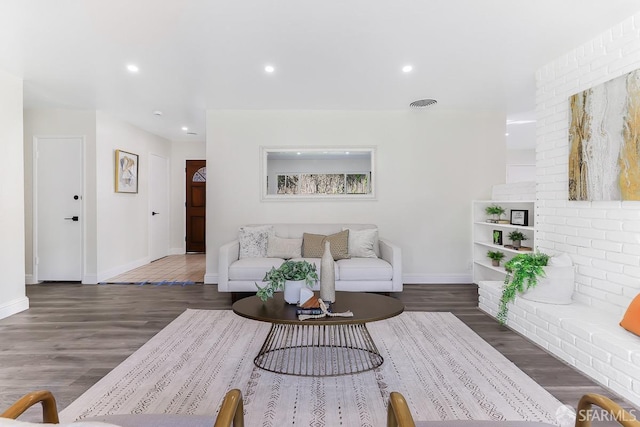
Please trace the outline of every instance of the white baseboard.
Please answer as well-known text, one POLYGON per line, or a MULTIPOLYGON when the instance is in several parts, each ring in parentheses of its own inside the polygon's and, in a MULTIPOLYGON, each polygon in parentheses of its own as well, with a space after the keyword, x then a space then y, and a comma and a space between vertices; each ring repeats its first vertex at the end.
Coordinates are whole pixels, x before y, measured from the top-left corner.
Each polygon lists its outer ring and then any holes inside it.
POLYGON ((29 309, 29 299, 25 296, 8 302, 0 305, 0 319, 6 318, 12 315, 23 311, 29 309))
POLYGON ((40 282, 35 280, 33 276, 33 274, 25 274, 25 284, 27 285, 31 285, 40 283, 40 282))
POLYGON ((403 274, 403 284, 466 284, 473 283, 472 274, 403 274))
POLYGON ((81 283, 84 284, 97 284, 98 282, 98 276, 95 274, 88 274, 84 275, 81 283))
POLYGON ((217 273, 213 274, 215 273, 208 274, 210 273, 206 273, 204 277, 204 284, 217 284, 218 282, 218 275, 217 273))
POLYGON ((170 248, 169 253, 169 255, 183 255, 186 253, 184 248, 170 248))
POLYGON ((149 263, 151 258, 146 257, 124 265, 112 268, 106 271, 98 273, 96 283, 102 282, 136 268, 140 267, 149 263))

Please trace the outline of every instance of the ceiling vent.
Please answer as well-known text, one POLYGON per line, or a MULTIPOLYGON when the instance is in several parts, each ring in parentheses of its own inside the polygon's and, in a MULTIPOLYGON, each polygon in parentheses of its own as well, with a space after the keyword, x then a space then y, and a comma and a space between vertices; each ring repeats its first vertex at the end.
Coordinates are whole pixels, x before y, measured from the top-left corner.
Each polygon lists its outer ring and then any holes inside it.
POLYGON ((423 99, 412 102, 410 105, 411 108, 420 109, 428 107, 437 103, 438 102, 434 99, 423 99))

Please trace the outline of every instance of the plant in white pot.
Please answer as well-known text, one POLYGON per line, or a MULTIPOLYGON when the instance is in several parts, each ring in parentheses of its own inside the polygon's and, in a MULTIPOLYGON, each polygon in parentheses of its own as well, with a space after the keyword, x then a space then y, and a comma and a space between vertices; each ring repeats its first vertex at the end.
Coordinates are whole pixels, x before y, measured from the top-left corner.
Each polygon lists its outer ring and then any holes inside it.
POLYGON ((521 241, 528 240, 528 237, 524 234, 518 230, 514 230, 508 234, 508 237, 512 242, 514 248, 520 248, 521 244, 521 241))
POLYGON ((315 264, 312 264, 306 261, 285 261, 279 268, 272 267, 265 275, 263 280, 267 284, 262 288, 256 283, 258 290, 256 294, 262 301, 266 301, 268 298, 272 298, 274 294, 277 290, 285 290, 285 300, 289 303, 294 304, 298 302, 301 287, 305 285, 311 288, 318 280, 318 276, 315 264))
POLYGON ((500 261, 505 257, 504 253, 500 251, 489 251, 487 252, 487 256, 492 262, 492 266, 498 267, 500 265, 500 261))
POLYGON ((485 208, 485 213, 489 215, 493 215, 494 218, 490 219, 487 220, 487 222, 497 223, 500 219, 502 215, 506 212, 506 210, 500 206, 496 205, 490 205, 485 208))

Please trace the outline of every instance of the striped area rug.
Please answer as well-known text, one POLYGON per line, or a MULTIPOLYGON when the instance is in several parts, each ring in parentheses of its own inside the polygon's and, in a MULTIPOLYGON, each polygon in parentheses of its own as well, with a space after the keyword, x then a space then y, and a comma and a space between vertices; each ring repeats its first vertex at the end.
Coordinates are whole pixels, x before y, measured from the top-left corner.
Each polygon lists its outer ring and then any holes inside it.
POLYGON ((225 393, 232 388, 240 388, 245 398, 245 421, 247 426, 384 426, 386 422, 386 407, 390 391, 399 391, 406 397, 416 420, 468 419, 481 420, 531 420, 555 423, 555 412, 562 404, 450 313, 406 312, 394 318, 369 324, 369 330, 386 362, 378 369, 349 376, 316 378, 275 374, 255 367, 252 362, 269 330, 268 324, 239 317, 229 311, 187 310, 111 372, 61 412, 61 421, 67 422, 96 415, 141 413, 216 414, 225 393))

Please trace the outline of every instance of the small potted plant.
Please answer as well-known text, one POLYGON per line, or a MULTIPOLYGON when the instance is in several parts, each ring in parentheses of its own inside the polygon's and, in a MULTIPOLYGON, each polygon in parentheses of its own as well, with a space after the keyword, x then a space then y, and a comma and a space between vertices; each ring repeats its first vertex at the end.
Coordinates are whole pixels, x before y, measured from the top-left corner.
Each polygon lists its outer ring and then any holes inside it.
POLYGON ((500 206, 496 205, 490 205, 485 208, 485 213, 489 215, 493 215, 495 217, 492 219, 487 219, 487 222, 496 223, 498 223, 501 217, 506 211, 505 209, 500 206))
POLYGON ((517 294, 536 286, 538 278, 545 275, 544 268, 547 264, 549 259, 549 255, 538 252, 539 253, 519 254, 505 263, 505 269, 507 273, 505 277, 503 290, 500 302, 499 310, 497 316, 498 321, 502 324, 506 323, 508 311, 508 303, 514 300, 517 294))
POLYGON ((276 290, 285 290, 285 301, 292 304, 298 303, 300 291, 300 288, 305 285, 311 288, 318 280, 316 266, 306 261, 286 261, 279 268, 272 267, 265 275, 263 280, 267 284, 262 288, 256 283, 258 290, 256 294, 263 302, 272 297, 276 290))
POLYGON ((516 229, 508 234, 508 238, 512 241, 513 247, 516 249, 520 248, 521 244, 521 241, 526 240, 528 240, 528 237, 518 230, 516 229))
POLYGON ((491 259, 492 263, 492 266, 498 267, 500 265, 500 261, 505 257, 504 253, 500 251, 488 251, 487 253, 487 257, 491 259))

